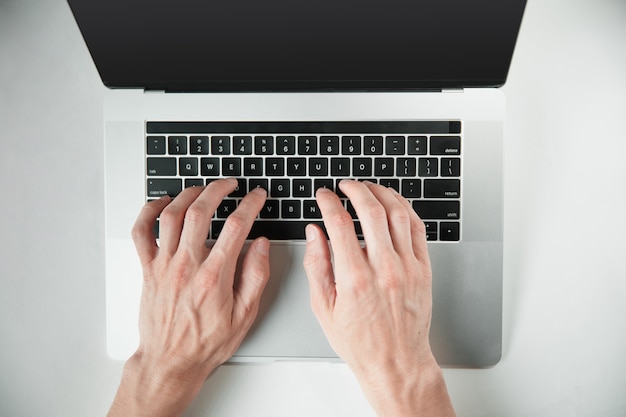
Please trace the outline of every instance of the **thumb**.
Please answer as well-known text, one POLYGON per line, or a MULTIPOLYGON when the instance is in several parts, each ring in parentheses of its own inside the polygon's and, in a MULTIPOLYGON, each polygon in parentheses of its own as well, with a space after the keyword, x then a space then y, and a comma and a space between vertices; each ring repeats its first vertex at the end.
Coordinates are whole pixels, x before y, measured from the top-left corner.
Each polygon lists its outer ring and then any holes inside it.
POLYGON ((333 310, 336 296, 334 274, 330 256, 330 250, 324 233, 317 225, 309 224, 306 228, 306 249, 304 257, 303 264, 310 286, 311 306, 319 321, 325 315, 333 310))
POLYGON ((257 238, 249 248, 244 257, 240 279, 235 290, 234 303, 234 312, 241 321, 240 322, 252 324, 258 310, 258 306, 264 289, 269 279, 270 272, 269 257, 269 250, 270 242, 265 238, 257 238))

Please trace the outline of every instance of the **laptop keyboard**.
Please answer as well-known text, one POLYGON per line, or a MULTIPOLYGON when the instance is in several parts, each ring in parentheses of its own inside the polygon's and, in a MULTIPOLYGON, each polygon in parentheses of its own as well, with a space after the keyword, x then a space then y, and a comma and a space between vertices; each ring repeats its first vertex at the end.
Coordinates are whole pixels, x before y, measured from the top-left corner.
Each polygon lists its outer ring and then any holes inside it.
POLYGON ((338 183, 343 179, 365 180, 393 188, 410 201, 414 209, 426 224, 428 240, 455 242, 461 239, 461 123, 457 121, 415 121, 411 122, 146 122, 146 195, 148 201, 167 195, 174 197, 187 187, 206 185, 219 178, 234 177, 239 181, 238 188, 221 203, 212 221, 209 239, 217 239, 229 214, 235 210, 240 200, 253 188, 262 187, 268 191, 268 198, 253 226, 249 239, 264 236, 272 240, 305 240, 305 225, 312 223, 323 225, 320 212, 314 197, 318 188, 325 187, 335 191, 353 217, 357 234, 362 239, 360 223, 350 202, 339 190, 338 183))

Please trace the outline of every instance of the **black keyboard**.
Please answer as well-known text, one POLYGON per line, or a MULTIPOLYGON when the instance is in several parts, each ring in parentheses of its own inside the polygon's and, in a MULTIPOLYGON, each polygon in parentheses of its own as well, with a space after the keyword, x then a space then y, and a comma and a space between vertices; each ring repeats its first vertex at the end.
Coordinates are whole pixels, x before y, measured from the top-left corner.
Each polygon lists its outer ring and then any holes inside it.
POLYGON ((167 195, 174 197, 187 187, 206 185, 219 178, 234 177, 240 181, 237 189, 222 202, 212 221, 209 239, 217 239, 226 219, 249 190, 260 186, 268 191, 268 198, 253 227, 249 239, 265 236, 272 240, 305 240, 304 227, 310 223, 323 224, 314 196, 318 188, 325 187, 335 191, 353 217, 357 234, 362 238, 360 223, 351 204, 337 186, 342 179, 366 180, 393 188, 410 201, 414 209, 426 224, 428 240, 453 242, 461 240, 461 121, 415 121, 411 122, 146 122, 146 195, 148 201, 167 195))

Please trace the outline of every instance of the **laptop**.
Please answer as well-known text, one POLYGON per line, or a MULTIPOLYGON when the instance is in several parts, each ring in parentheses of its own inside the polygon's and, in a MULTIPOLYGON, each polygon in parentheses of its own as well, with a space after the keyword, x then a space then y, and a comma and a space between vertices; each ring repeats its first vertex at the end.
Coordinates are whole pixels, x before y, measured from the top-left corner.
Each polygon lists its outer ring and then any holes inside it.
MULTIPOLYGON (((151 199, 230 175, 239 179, 239 188, 223 202, 213 219, 209 240, 217 238, 225 220, 248 190, 258 186, 268 189, 269 197, 249 237, 264 235, 271 239, 271 276, 254 326, 231 361, 248 362, 287 360, 337 360, 310 308, 308 283, 302 265, 305 246, 303 228, 309 222, 322 222, 312 194, 320 186, 336 189, 341 178, 365 179, 393 187, 406 196, 427 225, 433 273, 433 312, 430 339, 435 357, 443 367, 489 367, 499 362, 502 353, 503 193, 503 122, 506 102, 499 88, 506 80, 526 0, 502 0, 429 2, 420 1, 322 0, 307 3, 281 0, 212 2, 143 0, 68 1, 104 84, 108 87, 104 107, 107 351, 112 358, 127 359, 138 347, 138 314, 143 274, 129 233, 142 206, 151 199)), ((356 234, 361 233, 358 218, 354 218, 356 234)), ((351 203, 341 196, 348 211, 351 203)))

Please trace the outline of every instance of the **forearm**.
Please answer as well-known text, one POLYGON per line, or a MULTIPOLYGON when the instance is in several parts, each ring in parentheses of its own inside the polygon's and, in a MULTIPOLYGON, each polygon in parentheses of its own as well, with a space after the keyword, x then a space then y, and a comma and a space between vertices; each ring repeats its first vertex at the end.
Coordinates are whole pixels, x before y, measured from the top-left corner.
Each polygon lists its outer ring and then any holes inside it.
POLYGON ((181 415, 202 387, 204 380, 200 378, 183 378, 179 375, 169 375, 165 372, 159 372, 157 364, 152 363, 138 355, 134 355, 125 365, 121 383, 107 417, 138 417, 142 416, 159 417, 172 417, 181 415))
POLYGON ((356 375, 366 395, 379 417, 416 417, 420 416, 433 417, 454 417, 455 413, 448 394, 442 372, 438 365, 434 362, 413 372, 382 372, 356 375))

